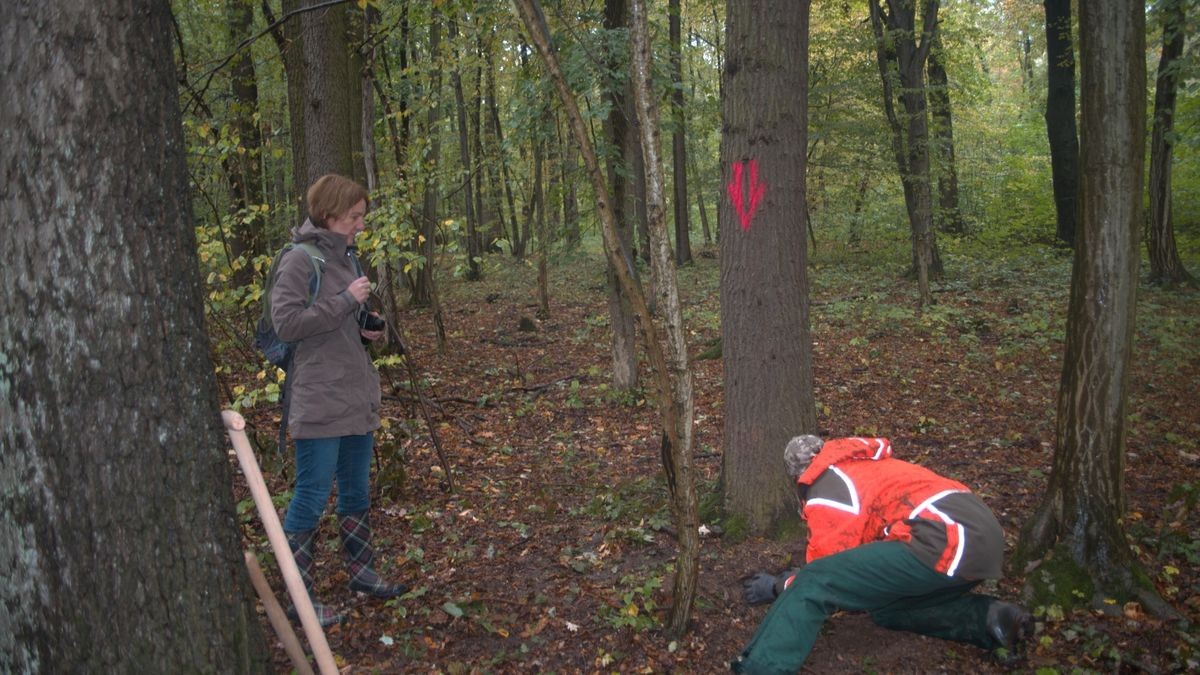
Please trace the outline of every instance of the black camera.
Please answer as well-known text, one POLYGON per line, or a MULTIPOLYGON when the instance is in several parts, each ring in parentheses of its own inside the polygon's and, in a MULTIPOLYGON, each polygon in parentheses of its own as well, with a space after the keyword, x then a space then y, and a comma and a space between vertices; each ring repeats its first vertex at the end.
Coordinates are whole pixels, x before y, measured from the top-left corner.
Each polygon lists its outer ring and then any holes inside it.
POLYGON ((386 322, 383 318, 371 313, 365 308, 360 309, 357 319, 358 324, 363 330, 372 331, 378 331, 383 330, 386 326, 386 322))

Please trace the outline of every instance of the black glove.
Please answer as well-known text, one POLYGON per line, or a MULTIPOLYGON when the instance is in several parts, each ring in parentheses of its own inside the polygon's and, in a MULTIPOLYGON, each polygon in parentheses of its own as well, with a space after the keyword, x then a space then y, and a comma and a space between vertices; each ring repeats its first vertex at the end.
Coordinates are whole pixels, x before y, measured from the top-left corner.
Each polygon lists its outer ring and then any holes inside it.
POLYGON ((759 572, 749 579, 743 582, 743 597, 748 604, 755 605, 770 603, 777 597, 775 589, 776 577, 764 572, 759 572))

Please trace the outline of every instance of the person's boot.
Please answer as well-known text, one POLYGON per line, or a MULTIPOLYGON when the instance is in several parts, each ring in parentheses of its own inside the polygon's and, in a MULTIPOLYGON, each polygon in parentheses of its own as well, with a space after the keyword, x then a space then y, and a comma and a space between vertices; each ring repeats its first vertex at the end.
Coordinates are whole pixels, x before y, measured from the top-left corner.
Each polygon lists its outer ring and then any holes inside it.
POLYGON ((367 510, 359 513, 341 516, 339 529, 350 578, 349 586, 350 590, 363 593, 379 599, 387 599, 404 594, 408 589, 406 585, 389 583, 381 579, 371 566, 373 559, 373 550, 371 546, 371 529, 367 510))
MULTIPOLYGON (((305 587, 308 592, 316 615, 322 628, 328 627, 341 622, 344 617, 319 601, 313 591, 313 569, 314 565, 313 548, 316 529, 286 534, 288 542, 305 587)), ((288 617, 295 621, 299 621, 299 615, 294 605, 289 605, 287 612, 288 617)))
POLYGON ((1014 604, 995 600, 989 607, 986 619, 987 632, 998 643, 994 654, 1001 662, 1010 664, 1019 660, 1022 655, 1024 641, 1033 635, 1035 628, 1033 617, 1023 608, 1014 604))

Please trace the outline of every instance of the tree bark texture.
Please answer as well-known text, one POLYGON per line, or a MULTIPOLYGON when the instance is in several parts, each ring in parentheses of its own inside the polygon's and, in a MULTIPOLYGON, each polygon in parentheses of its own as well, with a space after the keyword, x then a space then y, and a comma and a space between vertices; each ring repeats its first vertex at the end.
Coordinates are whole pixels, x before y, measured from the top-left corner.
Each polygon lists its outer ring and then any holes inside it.
POLYGON ((1146 579, 1130 549, 1122 522, 1126 506, 1125 473, 1126 405, 1133 344, 1142 211, 1145 122, 1145 61, 1144 6, 1122 0, 1094 0, 1081 4, 1081 220, 1077 238, 1067 322, 1063 371, 1057 406, 1056 449, 1046 495, 1024 532, 1023 557, 1037 557, 1053 550, 1067 556, 1094 582, 1093 606, 1104 607, 1103 598, 1139 598, 1152 610, 1162 605, 1151 587, 1138 587, 1137 576, 1146 579))
POLYGON ((7 224, 0 232, 0 276, 7 291, 0 298, 0 596, 0 673, 127 672, 267 672, 268 659, 243 560, 204 315, 171 43, 171 21, 167 2, 101 0, 85 3, 40 0, 0 3, 0 124, 6 139, 0 146, 0 209, 7 224))
MULTIPOLYGON (((355 166, 354 153, 360 141, 356 119, 360 80, 358 73, 351 77, 348 35, 347 5, 338 5, 323 9, 305 12, 299 18, 303 59, 304 147, 304 184, 298 188, 303 192, 322 175, 334 173, 353 178, 361 177, 363 171, 355 166)), ((302 7, 316 4, 321 0, 304 0, 302 7)))
POLYGON ((935 36, 927 64, 929 95, 932 123, 932 145, 934 153, 938 200, 935 216, 938 230, 952 234, 965 234, 966 229, 959 206, 959 191, 953 128, 953 115, 948 76, 942 60, 943 54, 940 36, 935 36))
POLYGON ((937 27, 938 0, 923 0, 920 39, 917 32, 914 2, 906 0, 885 0, 886 8, 880 5, 880 0, 868 0, 871 21, 876 37, 878 62, 883 86, 885 111, 893 131, 893 148, 903 186, 913 248, 913 269, 918 281, 921 306, 927 306, 933 302, 929 281, 942 275, 942 268, 932 224, 932 201, 929 160, 928 115, 925 97, 925 64, 937 27), (904 108, 903 120, 897 115, 893 99, 898 98, 904 108))
POLYGON ((699 549, 699 519, 692 450, 694 407, 692 379, 689 368, 686 334, 671 247, 666 225, 663 168, 660 152, 657 100, 652 84, 651 42, 648 33, 646 0, 631 0, 632 81, 646 171, 648 221, 651 247, 651 263, 656 269, 659 316, 662 322, 662 334, 665 339, 667 376, 670 382, 671 401, 659 404, 671 406, 675 432, 663 435, 663 458, 679 542, 672 596, 673 600, 666 628, 667 634, 677 637, 686 632, 697 588, 699 549))
MULTIPOLYGON (((610 149, 606 154, 608 184, 610 185, 615 228, 620 249, 622 262, 633 279, 639 279, 633 259, 633 214, 632 203, 627 197, 630 187, 625 166, 627 143, 629 132, 626 78, 619 75, 626 72, 622 55, 615 50, 608 55, 607 68, 611 78, 605 88, 605 95, 610 105, 604 128, 610 149)), ((611 268, 607 269, 608 291, 608 306, 611 326, 612 384, 614 391, 629 392, 638 387, 638 360, 636 346, 636 320, 630 300, 625 294, 616 271, 611 268)), ((625 0, 605 0, 605 30, 618 31, 628 28, 628 12, 625 0)))
POLYGON ((1047 38, 1047 73, 1048 85, 1045 117, 1051 157, 1052 181, 1056 212, 1056 232, 1058 239, 1068 246, 1074 246, 1079 217, 1079 144, 1076 127, 1075 82, 1075 64, 1072 35, 1071 0, 1044 0, 1047 38))
POLYGON ((686 119, 682 74, 681 21, 681 7, 680 0, 669 0, 669 36, 671 47, 671 68, 673 88, 671 94, 671 109, 675 124, 672 136, 673 184, 673 205, 675 228, 675 263, 680 266, 693 261, 690 240, 690 232, 687 175, 686 119))
POLYGON ((795 517, 793 491, 783 467, 782 452, 791 435, 816 432, 809 316, 805 207, 806 189, 808 19, 810 2, 790 0, 756 0, 728 3, 721 159, 724 193, 718 213, 721 268, 720 277, 725 395, 724 461, 722 477, 726 510, 733 516, 743 519, 751 532, 766 532, 795 517))
POLYGON ((1150 219, 1147 243, 1150 266, 1150 279, 1152 283, 1167 286, 1184 284, 1193 286, 1195 281, 1188 272, 1179 255, 1174 233, 1172 201, 1172 185, 1173 133, 1179 75, 1180 59, 1183 54, 1186 29, 1185 0, 1168 0, 1162 5, 1163 43, 1157 75, 1150 158, 1149 187, 1150 219))

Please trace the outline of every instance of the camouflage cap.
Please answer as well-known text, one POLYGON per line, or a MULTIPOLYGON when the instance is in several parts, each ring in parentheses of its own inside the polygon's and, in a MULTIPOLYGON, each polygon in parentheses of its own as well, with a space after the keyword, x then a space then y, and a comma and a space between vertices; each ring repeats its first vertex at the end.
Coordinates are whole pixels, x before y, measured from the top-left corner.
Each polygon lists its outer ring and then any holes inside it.
POLYGON ((812 461, 813 457, 819 453, 824 443, 817 435, 800 435, 791 439, 785 448, 784 459, 788 474, 793 478, 800 476, 808 467, 812 461))

